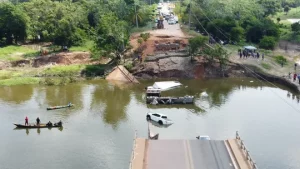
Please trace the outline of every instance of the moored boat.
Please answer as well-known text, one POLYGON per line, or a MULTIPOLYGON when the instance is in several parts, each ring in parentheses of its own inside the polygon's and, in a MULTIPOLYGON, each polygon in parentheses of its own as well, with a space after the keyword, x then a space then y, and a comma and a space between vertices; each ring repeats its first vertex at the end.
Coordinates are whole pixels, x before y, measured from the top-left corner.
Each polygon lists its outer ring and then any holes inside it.
POLYGON ((73 104, 69 103, 68 105, 60 106, 58 106, 48 107, 47 110, 53 110, 57 109, 68 108, 74 106, 73 104))
POLYGON ((13 124, 18 128, 53 128, 62 127, 62 123, 60 120, 60 122, 52 124, 53 123, 42 124, 36 125, 38 124, 31 124, 27 125, 19 124, 13 124))

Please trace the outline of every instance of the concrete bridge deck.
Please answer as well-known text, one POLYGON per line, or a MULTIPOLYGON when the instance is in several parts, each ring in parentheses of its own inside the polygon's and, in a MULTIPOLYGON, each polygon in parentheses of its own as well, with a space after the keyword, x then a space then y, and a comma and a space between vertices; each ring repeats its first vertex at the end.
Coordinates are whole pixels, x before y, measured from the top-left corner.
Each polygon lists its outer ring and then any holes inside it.
POLYGON ((245 153, 245 147, 239 138, 235 139, 223 140, 151 140, 139 138, 135 141, 133 156, 131 162, 130 169, 258 169, 254 163, 249 154, 245 153))

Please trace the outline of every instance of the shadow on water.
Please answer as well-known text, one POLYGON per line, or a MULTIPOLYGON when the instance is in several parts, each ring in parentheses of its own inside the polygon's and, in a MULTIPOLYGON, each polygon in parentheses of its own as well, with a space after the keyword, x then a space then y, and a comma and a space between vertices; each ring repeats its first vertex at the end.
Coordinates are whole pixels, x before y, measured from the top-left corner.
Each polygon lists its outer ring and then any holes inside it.
POLYGON ((92 107, 95 105, 104 105, 103 112, 101 112, 102 114, 103 121, 108 124, 112 125, 113 128, 116 129, 119 121, 127 119, 126 114, 126 108, 127 106, 130 102, 131 96, 130 98, 131 92, 131 91, 125 87, 124 88, 120 86, 116 85, 113 85, 109 82, 102 81, 104 82, 96 86, 94 91, 92 94, 93 96, 92 107))
POLYGON ((30 100, 33 94, 33 92, 34 86, 30 85, 22 85, 18 86, 2 87, 0 87, 0 99, 4 101, 10 102, 18 104, 20 104, 26 101, 30 100))

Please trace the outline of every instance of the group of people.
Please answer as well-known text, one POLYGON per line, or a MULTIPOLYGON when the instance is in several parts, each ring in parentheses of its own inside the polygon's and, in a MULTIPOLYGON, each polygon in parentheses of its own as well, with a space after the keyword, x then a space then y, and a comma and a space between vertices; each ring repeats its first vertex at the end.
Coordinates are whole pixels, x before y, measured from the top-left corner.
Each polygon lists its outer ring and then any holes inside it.
MULTIPOLYGON (((300 85, 300 73, 298 76, 297 73, 294 73, 293 76, 293 81, 295 82, 297 79, 297 77, 300 85)), ((291 73, 289 73, 289 77, 291 77, 291 73)))
MULTIPOLYGON (((238 52, 238 53, 240 57, 240 59, 245 58, 246 58, 250 57, 259 59, 260 57, 260 53, 258 52, 255 51, 257 50, 249 50, 245 49, 243 50, 239 49, 238 52)), ((261 58, 262 56, 262 60, 264 60, 264 53, 262 53, 261 58)))
MULTIPOLYGON (((26 115, 25 122, 25 126, 28 126, 29 125, 28 121, 29 121, 28 117, 26 115)), ((37 125, 40 125, 40 121, 39 117, 37 117, 36 122, 37 125)))

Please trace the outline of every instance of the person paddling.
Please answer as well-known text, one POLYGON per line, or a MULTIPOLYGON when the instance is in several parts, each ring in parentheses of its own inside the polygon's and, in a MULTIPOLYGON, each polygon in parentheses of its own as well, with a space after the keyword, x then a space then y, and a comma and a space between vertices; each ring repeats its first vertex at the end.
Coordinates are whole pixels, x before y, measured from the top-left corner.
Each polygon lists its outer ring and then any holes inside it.
POLYGON ((25 122, 25 127, 27 125, 28 127, 28 117, 26 115, 25 122))

